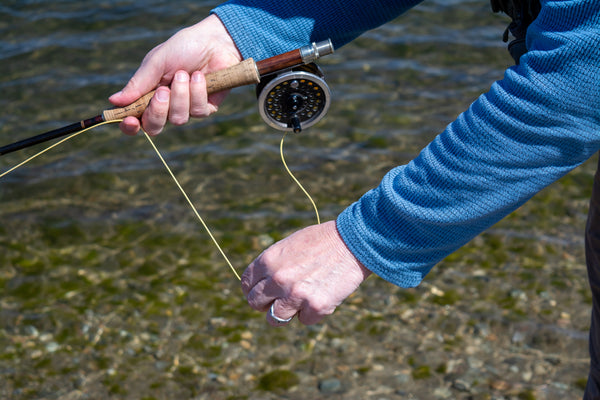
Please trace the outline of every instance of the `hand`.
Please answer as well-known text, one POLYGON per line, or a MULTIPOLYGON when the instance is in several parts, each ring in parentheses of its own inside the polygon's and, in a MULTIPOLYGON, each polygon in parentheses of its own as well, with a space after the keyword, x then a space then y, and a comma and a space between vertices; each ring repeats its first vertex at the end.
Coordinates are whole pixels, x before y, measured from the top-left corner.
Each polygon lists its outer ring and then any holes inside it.
MULTIPOLYGON (((360 285, 371 273, 354 257, 340 237, 334 221, 309 227, 295 233, 270 247, 248 266, 242 277, 242 289, 251 307, 260 311, 268 311, 273 305, 273 314, 281 319, 287 319, 297 315, 300 322, 308 325, 317 323, 325 316, 333 313, 336 307, 360 285)), ((267 321, 275 327, 283 324, 267 313, 267 321)))
POLYGON ((240 62, 242 57, 229 34, 217 16, 212 15, 197 24, 178 32, 165 42, 152 49, 146 56, 138 69, 123 89, 109 98, 114 105, 119 107, 129 105, 145 94, 156 88, 156 92, 140 121, 133 117, 126 117, 119 127, 126 134, 135 135, 142 126, 151 136, 161 132, 167 120, 176 125, 181 125, 187 122, 190 117, 205 117, 217 111, 219 105, 228 93, 222 92, 207 96, 204 74, 227 68, 240 62))

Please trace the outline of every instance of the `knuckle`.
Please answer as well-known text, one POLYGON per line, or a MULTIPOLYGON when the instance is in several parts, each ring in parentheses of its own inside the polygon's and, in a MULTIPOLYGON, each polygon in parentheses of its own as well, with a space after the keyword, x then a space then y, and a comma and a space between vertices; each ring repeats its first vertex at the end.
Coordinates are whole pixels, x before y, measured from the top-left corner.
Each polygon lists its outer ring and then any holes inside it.
POLYGON ((187 115, 179 114, 175 114, 170 116, 169 120, 173 125, 180 126, 185 124, 188 122, 189 118, 187 115))
POLYGON ((307 307, 315 314, 319 316, 323 316, 332 314, 335 310, 335 306, 332 306, 329 302, 322 298, 314 297, 309 300, 307 307))
POLYGON ((247 302, 250 307, 256 310, 261 310, 262 306, 259 302, 259 297, 255 291, 250 291, 250 292, 247 296, 247 302))
POLYGON ((203 118, 208 117, 211 113, 208 107, 200 106, 193 106, 190 110, 190 115, 195 118, 203 118))
POLYGON ((273 249, 267 249, 261 254, 260 259, 261 263, 268 268, 272 268, 277 262, 278 258, 276 254, 271 250, 273 249))
POLYGON ((271 274, 271 280, 279 287, 286 287, 288 284, 288 276, 282 270, 278 270, 271 274))
POLYGON ((143 128, 148 134, 153 135, 157 135, 163 130, 164 124, 159 121, 155 120, 151 118, 144 118, 144 120, 142 123, 143 128))
POLYGON ((301 300, 302 302, 306 302, 310 304, 311 301, 309 293, 303 285, 295 283, 291 288, 289 292, 290 293, 290 297, 294 299, 301 300))
POLYGON ((144 129, 150 136, 154 136, 158 135, 162 132, 162 128, 155 128, 157 129, 151 128, 144 128, 144 129))
POLYGON ((130 90, 139 93, 141 93, 139 89, 140 85, 139 85, 137 77, 135 75, 130 78, 125 87, 125 90, 130 90))
POLYGON ((149 112, 144 114, 145 117, 147 113, 147 119, 153 123, 158 123, 162 124, 167 119, 168 115, 168 106, 159 105, 157 104, 152 104, 155 102, 151 102, 149 108, 149 112))

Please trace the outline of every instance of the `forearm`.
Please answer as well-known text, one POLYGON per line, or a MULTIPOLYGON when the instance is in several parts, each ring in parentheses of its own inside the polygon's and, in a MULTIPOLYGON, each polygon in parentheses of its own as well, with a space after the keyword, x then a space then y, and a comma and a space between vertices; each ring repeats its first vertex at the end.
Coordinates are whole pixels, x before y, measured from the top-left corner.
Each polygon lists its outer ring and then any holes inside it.
POLYGON ((597 79, 600 73, 600 55, 596 33, 600 24, 600 5, 591 2, 577 1, 570 2, 548 1, 528 35, 530 52, 522 59, 521 66, 509 69, 503 80, 494 84, 490 92, 482 96, 409 164, 392 170, 377 188, 368 193, 341 214, 337 221, 338 230, 351 251, 369 270, 400 286, 408 287, 417 285, 435 264, 524 203, 540 190, 581 164, 600 148, 600 94, 597 79))
POLYGON ((251 57, 259 60, 303 46, 309 43, 331 38, 335 47, 338 48, 354 39, 364 32, 388 22, 422 1, 423 0, 371 0, 367 1, 351 0, 306 1, 290 0, 232 0, 217 7, 212 12, 218 15, 230 33, 245 59, 251 57))

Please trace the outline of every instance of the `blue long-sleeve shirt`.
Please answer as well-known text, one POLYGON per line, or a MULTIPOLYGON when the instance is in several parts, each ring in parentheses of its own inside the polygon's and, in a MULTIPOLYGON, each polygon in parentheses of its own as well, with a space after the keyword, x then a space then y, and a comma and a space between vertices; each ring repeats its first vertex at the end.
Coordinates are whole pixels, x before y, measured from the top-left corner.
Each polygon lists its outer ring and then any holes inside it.
MULTIPOLYGON (((527 32, 527 53, 520 59, 520 65, 508 69, 503 79, 496 82, 436 138, 411 163, 391 169, 378 187, 368 192, 338 216, 337 227, 346 245, 367 268, 388 281, 403 287, 417 286, 435 264, 520 206, 542 189, 579 165, 600 149, 600 0, 542 0, 542 10, 527 32)), ((337 48, 366 31, 394 18, 421 2, 412 0, 346 1, 232 0, 213 10, 224 23, 244 57, 264 58, 331 37, 337 48)))

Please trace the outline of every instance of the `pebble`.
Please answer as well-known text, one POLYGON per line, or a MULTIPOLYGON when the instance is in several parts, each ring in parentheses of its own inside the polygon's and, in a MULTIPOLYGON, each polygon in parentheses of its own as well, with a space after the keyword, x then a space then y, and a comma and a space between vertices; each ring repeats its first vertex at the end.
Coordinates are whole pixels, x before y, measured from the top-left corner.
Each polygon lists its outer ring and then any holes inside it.
POLYGON ((453 393, 452 392, 449 388, 445 387, 439 387, 441 388, 436 388, 433 393, 436 398, 445 399, 451 398, 453 397, 453 393))
POLYGON ((559 382, 553 382, 552 385, 560 389, 565 391, 569 389, 569 385, 559 382))
POLYGON ((39 336, 39 340, 42 342, 47 342, 51 340, 53 336, 49 333, 44 333, 39 336))
POLYGON ((457 379, 453 382, 452 386, 453 388, 462 392, 469 392, 471 388, 471 385, 466 381, 461 379, 457 379))
POLYGON ((534 374, 538 376, 544 375, 547 373, 547 369, 544 365, 540 363, 536 363, 534 366, 534 374))
POLYGON ((372 367, 372 371, 383 371, 385 370, 385 366, 380 364, 373 364, 372 367))
POLYGON ((252 348, 252 344, 249 341, 245 340, 241 340, 240 343, 240 347, 241 347, 246 350, 250 350, 252 348))
POLYGON ((473 369, 479 369, 483 367, 484 366, 484 362, 481 360, 477 358, 473 357, 468 357, 467 362, 470 368, 473 369))
POLYGON ((339 351, 344 351, 348 349, 349 344, 347 340, 340 338, 333 338, 331 341, 331 347, 339 351))
POLYGON ((525 292, 521 290, 514 290, 510 292, 510 297, 513 298, 523 301, 527 301, 528 299, 528 298, 525 292))
POLYGON ((341 381, 335 378, 329 378, 331 379, 326 379, 319 382, 318 387, 320 392, 324 394, 327 394, 340 393, 343 389, 341 381))
POLYGON ((488 324, 482 323, 477 323, 474 327, 474 333, 476 336, 485 337, 489 336, 490 332, 490 328, 488 324))
POLYGON ((401 313, 400 318, 405 321, 410 321, 414 315, 415 314, 413 310, 412 309, 408 309, 401 313))
POLYGON ((434 296, 442 297, 445 293, 444 291, 434 286, 431 286, 430 291, 434 296))
POLYGON ((169 366, 169 363, 165 361, 157 361, 156 360, 155 365, 156 370, 161 371, 166 371, 169 366))
POLYGON ((41 358, 39 357, 43 356, 43 352, 40 350, 38 349, 31 352, 30 357, 32 359, 41 358))
POLYGON ((29 336, 34 337, 34 338, 39 336, 39 331, 33 326, 29 325, 24 328, 24 330, 26 335, 29 336))
POLYGON ((511 339, 512 343, 517 344, 524 342, 526 337, 524 333, 519 331, 518 331, 514 333, 511 339))
POLYGON ((252 332, 248 331, 245 331, 241 333, 241 338, 245 340, 250 340, 254 337, 253 336, 252 332))
POLYGON ((52 341, 46 344, 46 349, 49 353, 53 353, 57 351, 60 347, 58 343, 52 341))
POLYGON ((275 242, 273 238, 269 235, 265 234, 261 234, 257 236, 256 240, 258 248, 259 248, 263 249, 268 247, 275 242))
POLYGON ((501 391, 505 391, 510 389, 511 388, 511 384, 505 381, 501 380, 493 380, 489 382, 489 384, 490 388, 494 390, 501 391))
POLYGON ((411 375, 409 374, 404 373, 400 373, 396 375, 395 374, 395 379, 398 384, 403 385, 409 383, 411 379, 411 375))

